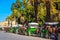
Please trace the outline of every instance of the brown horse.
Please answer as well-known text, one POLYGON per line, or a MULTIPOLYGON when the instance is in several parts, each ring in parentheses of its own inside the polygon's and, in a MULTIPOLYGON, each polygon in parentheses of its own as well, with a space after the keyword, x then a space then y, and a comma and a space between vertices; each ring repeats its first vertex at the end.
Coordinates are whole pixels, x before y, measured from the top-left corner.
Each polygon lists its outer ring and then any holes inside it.
POLYGON ((25 26, 21 26, 23 27, 19 27, 18 31, 20 35, 21 34, 25 34, 25 26))

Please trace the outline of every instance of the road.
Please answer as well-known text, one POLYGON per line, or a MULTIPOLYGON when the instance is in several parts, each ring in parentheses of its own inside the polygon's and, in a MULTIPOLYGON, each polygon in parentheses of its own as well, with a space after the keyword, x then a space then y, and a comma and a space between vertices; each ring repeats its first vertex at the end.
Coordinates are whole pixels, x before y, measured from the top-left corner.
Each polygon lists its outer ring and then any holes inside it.
POLYGON ((3 31, 0 31, 0 40, 49 40, 47 39, 37 37, 27 36, 15 34, 11 33, 7 33, 3 31))
POLYGON ((60 32, 58 35, 58 40, 60 40, 60 32))

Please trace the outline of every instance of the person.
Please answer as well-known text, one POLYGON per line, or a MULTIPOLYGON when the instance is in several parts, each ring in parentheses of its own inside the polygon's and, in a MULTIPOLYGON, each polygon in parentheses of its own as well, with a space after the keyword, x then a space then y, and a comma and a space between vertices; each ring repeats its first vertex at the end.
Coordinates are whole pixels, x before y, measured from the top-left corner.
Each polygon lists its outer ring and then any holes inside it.
POLYGON ((56 25, 55 28, 55 40, 58 40, 58 29, 56 25))
POLYGON ((46 38, 47 31, 44 27, 41 31, 44 39, 45 38, 46 38))
POLYGON ((51 39, 56 40, 58 40, 57 28, 58 27, 53 26, 52 28, 51 39))
POLYGON ((48 37, 50 40, 50 36, 52 32, 52 30, 51 26, 48 26, 48 37))
POLYGON ((51 32, 50 39, 55 40, 55 35, 56 34, 52 33, 51 32))

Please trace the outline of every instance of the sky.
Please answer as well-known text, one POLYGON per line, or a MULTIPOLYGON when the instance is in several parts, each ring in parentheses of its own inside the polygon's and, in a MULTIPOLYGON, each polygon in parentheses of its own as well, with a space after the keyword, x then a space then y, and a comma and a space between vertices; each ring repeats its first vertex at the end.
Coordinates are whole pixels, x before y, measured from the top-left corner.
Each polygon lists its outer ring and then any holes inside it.
POLYGON ((12 3, 15 3, 17 1, 15 0, 0 0, 0 22, 3 21, 5 21, 6 17, 10 15, 12 13, 11 8, 12 3))

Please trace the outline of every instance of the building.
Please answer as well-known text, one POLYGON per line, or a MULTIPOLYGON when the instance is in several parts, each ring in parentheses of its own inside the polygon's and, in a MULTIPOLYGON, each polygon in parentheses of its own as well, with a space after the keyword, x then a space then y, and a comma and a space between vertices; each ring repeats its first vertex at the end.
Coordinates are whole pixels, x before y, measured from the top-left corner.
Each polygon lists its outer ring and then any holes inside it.
POLYGON ((8 21, 2 21, 4 22, 0 22, 0 26, 6 26, 7 28, 8 24, 8 21))
POLYGON ((0 22, 0 26, 2 26, 6 27, 11 26, 12 23, 12 27, 14 25, 16 25, 16 21, 9 21, 9 24, 8 21, 2 21, 4 22, 0 22))

